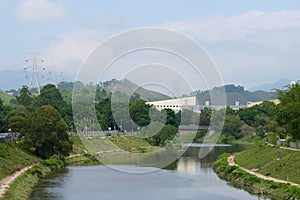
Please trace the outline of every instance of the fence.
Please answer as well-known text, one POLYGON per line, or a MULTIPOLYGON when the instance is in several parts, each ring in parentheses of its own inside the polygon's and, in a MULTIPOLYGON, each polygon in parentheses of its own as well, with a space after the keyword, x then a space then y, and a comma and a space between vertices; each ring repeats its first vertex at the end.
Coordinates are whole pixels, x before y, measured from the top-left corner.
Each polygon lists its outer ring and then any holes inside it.
POLYGON ((293 148, 300 149, 300 142, 289 142, 278 140, 277 143, 277 145, 289 147, 293 148))

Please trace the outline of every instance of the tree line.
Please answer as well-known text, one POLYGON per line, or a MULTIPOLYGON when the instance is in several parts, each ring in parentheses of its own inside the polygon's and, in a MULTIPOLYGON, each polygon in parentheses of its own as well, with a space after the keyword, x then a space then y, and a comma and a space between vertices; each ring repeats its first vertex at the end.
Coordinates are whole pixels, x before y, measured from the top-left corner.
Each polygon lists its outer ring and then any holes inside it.
MULTIPOLYGON (((194 113, 190 110, 183 110, 177 113, 170 109, 165 109, 160 112, 149 105, 135 93, 130 98, 121 92, 114 93, 117 103, 113 105, 117 107, 112 110, 112 93, 105 90, 101 87, 81 84, 85 86, 80 89, 80 95, 86 98, 92 98, 91 91, 96 91, 94 98, 95 107, 97 119, 93 119, 98 123, 102 130, 108 130, 109 128, 121 131, 133 131, 143 135, 152 145, 163 146, 167 144, 177 133, 180 124, 197 124, 202 126, 206 126, 210 125, 212 113, 217 114, 226 113, 224 125, 222 131, 223 136, 230 137, 238 139, 244 136, 243 130, 248 127, 253 128, 259 137, 273 136, 275 138, 287 138, 295 140, 300 140, 300 86, 297 84, 291 86, 285 90, 278 91, 278 99, 282 102, 277 105, 271 102, 266 101, 259 105, 238 110, 234 110, 229 107, 219 110, 213 110, 209 108, 202 109, 200 115, 194 113), (129 102, 123 101, 123 99, 129 99, 129 102), (129 111, 129 115, 123 115, 129 111)), ((43 158, 48 158, 55 155, 61 157, 68 155, 72 149, 72 143, 69 138, 68 131, 76 130, 73 117, 72 108, 72 94, 70 91, 57 89, 54 85, 48 84, 42 88, 39 95, 33 95, 26 86, 22 87, 19 94, 11 105, 4 105, 0 98, 0 128, 1 132, 7 132, 9 128, 12 132, 20 132, 23 139, 24 147, 30 151, 43 158)), ((86 126, 84 119, 80 119, 82 122, 82 127, 86 126)), ((81 108, 81 112, 88 112, 81 108)), ((80 103, 75 106, 81 106, 80 103)), ((197 136, 203 136, 202 133, 197 136)))

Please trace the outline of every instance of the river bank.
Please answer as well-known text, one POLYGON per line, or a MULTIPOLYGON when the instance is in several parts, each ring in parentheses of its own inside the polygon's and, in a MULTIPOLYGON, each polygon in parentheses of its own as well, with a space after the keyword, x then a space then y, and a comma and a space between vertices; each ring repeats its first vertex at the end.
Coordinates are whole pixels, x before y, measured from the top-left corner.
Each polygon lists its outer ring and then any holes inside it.
POLYGON ((41 163, 31 167, 27 170, 17 176, 12 183, 10 183, 9 187, 5 194, 4 195, 3 200, 22 199, 29 199, 29 198, 34 187, 39 183, 40 179, 46 178, 51 172, 55 172, 56 170, 61 169, 65 166, 63 164, 61 160, 48 159, 50 160, 45 160, 41 163))
MULTIPOLYGON (((102 164, 92 153, 88 152, 79 137, 71 137, 73 144, 73 149, 70 156, 65 158, 64 162, 56 159, 51 159, 42 161, 37 157, 30 154, 20 147, 16 142, 0 143, 0 167, 1 165, 0 173, 0 181, 13 175, 13 173, 23 171, 10 182, 5 181, 3 185, 5 190, 3 199, 28 199, 34 187, 38 184, 41 179, 45 178, 52 173, 65 167, 66 166, 85 166, 100 165, 102 164), (24 170, 30 166, 30 169, 24 170), (39 159, 41 163, 38 164, 39 159)), ((157 149, 157 147, 153 147, 142 139, 129 136, 128 137, 122 136, 113 136, 109 139, 120 147, 130 151, 151 151, 157 149)))
MULTIPOLYGON (((300 188, 296 186, 292 186, 288 184, 280 183, 260 178, 252 174, 248 173, 237 166, 229 164, 228 160, 229 154, 223 154, 214 164, 213 168, 220 178, 224 179, 228 181, 236 187, 242 188, 253 194, 255 194, 259 196, 266 197, 273 199, 300 199, 300 188)), ((236 155, 236 162, 240 165, 247 168, 253 170, 252 166, 263 166, 263 163, 268 163, 272 160, 274 156, 278 154, 276 147, 266 147, 265 145, 259 146, 259 145, 248 149, 236 155)), ((265 166, 265 168, 270 169, 276 169, 278 173, 283 172, 287 173, 283 169, 279 170, 274 166, 279 166, 280 164, 275 162, 265 166)), ((292 173, 299 182, 298 176, 297 172, 298 161, 295 165, 289 166, 295 169, 295 171, 289 171, 289 173, 292 173)), ((286 159, 289 159, 289 155, 293 155, 293 152, 284 152, 286 159)), ((267 170, 262 168, 256 171, 260 172, 260 170, 267 170)), ((270 172, 266 172, 266 175, 270 175, 270 172)))

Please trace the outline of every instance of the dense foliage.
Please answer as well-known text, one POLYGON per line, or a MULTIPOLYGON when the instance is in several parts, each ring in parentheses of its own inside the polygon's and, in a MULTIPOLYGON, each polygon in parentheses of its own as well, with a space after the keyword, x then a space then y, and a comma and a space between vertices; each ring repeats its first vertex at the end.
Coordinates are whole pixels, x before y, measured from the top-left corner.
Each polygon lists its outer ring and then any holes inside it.
MULTIPOLYGON (((6 132, 10 130, 14 132, 20 132, 22 136, 38 137, 39 140, 32 142, 26 141, 27 147, 33 151, 38 155, 44 157, 48 157, 53 154, 68 155, 69 143, 64 144, 66 149, 61 146, 51 150, 49 152, 39 147, 43 142, 44 138, 37 134, 43 134, 56 145, 64 145, 57 142, 64 139, 66 131, 77 131, 85 130, 91 131, 98 127, 94 124, 98 125, 99 130, 118 130, 124 132, 140 132, 149 138, 151 144, 163 146, 175 136, 178 131, 179 125, 199 125, 205 127, 211 125, 211 121, 212 113, 218 118, 222 116, 226 112, 225 122, 222 130, 215 130, 221 132, 223 137, 237 139, 254 132, 244 130, 250 128, 254 129, 256 134, 260 137, 269 137, 273 142, 280 138, 287 138, 295 140, 300 139, 300 89, 299 84, 292 85, 284 91, 278 91, 281 103, 278 106, 271 102, 266 101, 259 105, 238 110, 234 110, 229 107, 227 109, 215 110, 206 107, 202 109, 200 113, 194 113, 190 110, 184 109, 180 112, 176 113, 170 109, 166 109, 159 111, 146 104, 145 100, 141 99, 140 94, 136 92, 131 97, 122 91, 112 91, 104 88, 112 88, 111 84, 120 84, 115 81, 102 83, 96 86, 89 84, 86 85, 80 82, 70 83, 64 82, 59 84, 59 89, 50 84, 43 87, 39 95, 35 94, 25 86, 14 93, 17 94, 16 99, 11 99, 10 104, 4 104, 0 97, 0 128, 1 132, 6 132), (72 109, 72 91, 74 88, 78 89, 78 94, 80 101, 73 103, 77 107, 83 109, 79 109, 77 124, 75 128, 72 109), (84 103, 86 99, 95 103, 96 117, 87 115, 91 111, 85 109, 84 103), (48 126, 54 129, 49 130, 43 127, 45 125, 42 121, 53 120, 48 126), (44 105, 51 106, 45 108, 44 105)), ((221 89, 230 93, 234 92, 245 93, 244 89, 240 87, 227 86, 221 89)), ((121 85, 124 90, 130 85, 128 81, 124 81, 121 85)), ((204 136, 206 132, 201 132, 200 136, 204 136)), ((44 147, 50 148, 50 145, 42 145, 44 147)), ((197 91, 195 95, 201 95, 197 91)), ((215 91, 220 92, 216 87, 215 91)), ((218 120, 212 122, 216 123, 218 120)))
POLYGON ((279 91, 279 100, 282 102, 277 106, 276 113, 276 118, 278 123, 286 128, 287 132, 294 138, 296 139, 300 139, 300 87, 299 83, 294 85, 290 86, 288 90, 286 91, 279 91))
POLYGON ((69 136, 67 132, 68 129, 67 126, 60 116, 59 112, 49 105, 45 105, 40 107, 26 118, 26 128, 24 136, 25 136, 24 144, 27 149, 31 151, 38 156, 42 158, 49 158, 54 155, 56 155, 61 158, 68 156, 72 149, 72 143, 69 139, 69 136))

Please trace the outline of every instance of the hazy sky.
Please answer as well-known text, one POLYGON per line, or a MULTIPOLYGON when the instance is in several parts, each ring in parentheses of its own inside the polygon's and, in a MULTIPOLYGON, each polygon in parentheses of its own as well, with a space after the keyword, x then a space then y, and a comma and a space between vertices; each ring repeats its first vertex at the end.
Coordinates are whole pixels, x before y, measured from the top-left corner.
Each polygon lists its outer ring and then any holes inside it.
POLYGON ((95 1, 63 0, 59 1, 41 0, 0 0, 0 22, 1 26, 0 41, 0 72, 9 70, 22 71, 25 66, 24 60, 29 58, 31 52, 38 52, 40 57, 46 61, 45 67, 52 71, 63 71, 66 77, 74 77, 81 63, 98 44, 117 33, 139 27, 161 27, 173 29, 183 33, 193 38, 203 46, 216 64, 225 83, 232 83, 244 85, 248 88, 268 82, 274 82, 282 78, 298 80, 300 76, 300 0, 249 0, 245 1, 229 0, 192 1, 158 0, 144 1, 140 0, 116 1, 95 1))

